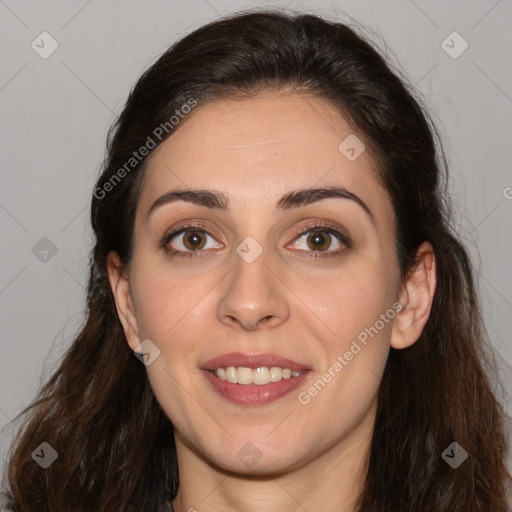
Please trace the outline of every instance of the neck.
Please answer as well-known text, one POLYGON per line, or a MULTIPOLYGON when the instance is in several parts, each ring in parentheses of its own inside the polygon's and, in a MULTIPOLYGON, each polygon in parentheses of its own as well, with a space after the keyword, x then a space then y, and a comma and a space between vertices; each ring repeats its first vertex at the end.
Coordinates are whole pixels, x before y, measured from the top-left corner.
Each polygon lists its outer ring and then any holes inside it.
POLYGON ((213 512, 293 512, 300 510, 311 512, 355 512, 358 500, 365 478, 367 457, 369 450, 373 428, 373 421, 369 421, 363 426, 323 453, 298 468, 283 474, 258 476, 232 473, 207 463, 199 454, 190 450, 176 432, 176 442, 180 480, 179 490, 173 504, 175 512, 201 512, 205 510, 213 512))

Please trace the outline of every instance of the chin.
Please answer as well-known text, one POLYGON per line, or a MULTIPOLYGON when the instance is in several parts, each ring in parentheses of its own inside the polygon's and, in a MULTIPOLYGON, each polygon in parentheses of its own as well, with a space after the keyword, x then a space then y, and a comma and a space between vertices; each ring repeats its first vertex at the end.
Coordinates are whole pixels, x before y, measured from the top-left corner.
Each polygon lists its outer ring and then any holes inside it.
POLYGON ((220 469, 227 473, 246 476, 268 478, 275 477, 288 472, 294 469, 294 467, 300 467, 300 464, 294 464, 289 461, 280 460, 276 459, 272 460, 265 460, 261 459, 253 465, 240 462, 236 457, 228 462, 225 456, 217 465, 220 469))
POLYGON ((258 477, 270 477, 279 475, 299 468, 308 462, 299 454, 303 451, 289 445, 281 444, 280 448, 273 446, 262 446, 263 442, 258 446, 254 443, 248 441, 242 444, 241 448, 234 448, 233 444, 217 453, 203 453, 202 456, 210 465, 216 466, 225 472, 242 475, 248 475, 258 477))

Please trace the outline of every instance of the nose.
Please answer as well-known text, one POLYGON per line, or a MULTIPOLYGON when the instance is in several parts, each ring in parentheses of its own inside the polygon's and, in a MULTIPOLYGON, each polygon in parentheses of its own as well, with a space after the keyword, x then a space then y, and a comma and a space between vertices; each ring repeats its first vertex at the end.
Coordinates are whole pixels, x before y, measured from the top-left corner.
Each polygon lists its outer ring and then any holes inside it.
POLYGON ((217 314, 219 321, 231 327, 240 327, 246 330, 255 330, 261 327, 274 328, 280 325, 289 318, 290 310, 286 295, 286 286, 278 276, 278 271, 274 268, 270 268, 264 251, 255 261, 249 263, 235 253, 233 267, 226 277, 217 307, 217 314))

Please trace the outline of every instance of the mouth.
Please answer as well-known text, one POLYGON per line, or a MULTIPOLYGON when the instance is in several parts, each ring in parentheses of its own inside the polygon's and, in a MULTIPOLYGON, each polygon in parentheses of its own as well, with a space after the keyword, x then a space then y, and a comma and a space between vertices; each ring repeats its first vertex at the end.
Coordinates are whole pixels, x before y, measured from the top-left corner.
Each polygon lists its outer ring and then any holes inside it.
POLYGON ((309 376, 311 369, 306 366, 274 354, 248 355, 233 353, 217 357, 209 361, 202 366, 201 370, 216 392, 229 401, 241 405, 262 405, 274 401, 287 395, 303 383, 309 376))
POLYGON ((214 375, 223 381, 227 381, 234 384, 247 385, 255 384, 256 385, 265 385, 271 382, 279 382, 285 379, 296 378, 303 374, 306 370, 294 371, 288 368, 274 367, 260 367, 254 368, 229 366, 227 367, 221 367, 213 371, 214 375))

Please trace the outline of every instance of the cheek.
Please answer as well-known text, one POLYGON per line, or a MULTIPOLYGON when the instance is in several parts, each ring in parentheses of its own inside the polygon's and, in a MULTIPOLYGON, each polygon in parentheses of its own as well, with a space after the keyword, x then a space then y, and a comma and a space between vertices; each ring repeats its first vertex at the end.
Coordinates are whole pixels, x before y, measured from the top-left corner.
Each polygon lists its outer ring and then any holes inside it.
POLYGON ((216 281, 207 276, 198 276, 194 277, 165 273, 156 268, 144 272, 144 278, 134 282, 134 296, 136 300, 137 321, 140 339, 149 339, 160 349, 160 355, 147 369, 149 381, 158 401, 177 429, 189 432, 194 429, 194 419, 202 412, 197 410, 201 395, 196 388, 196 383, 203 378, 199 372, 197 362, 201 357, 211 332, 205 320, 212 315, 211 290, 216 281))
MULTIPOLYGON (((376 392, 389 352, 391 333, 396 312, 393 306, 396 296, 396 283, 386 276, 392 275, 375 266, 361 265, 360 269, 353 267, 350 273, 337 279, 326 280, 304 299, 321 322, 309 323, 317 340, 321 340, 324 356, 320 361, 320 378, 328 382, 329 390, 324 398, 332 394, 330 398, 338 412, 346 412, 357 405, 356 397, 363 401, 376 392)), ((323 388, 321 382, 316 390, 311 390, 313 395, 323 388)))
POLYGON ((381 338, 385 338, 389 336, 394 315, 392 307, 397 291, 396 283, 387 276, 394 274, 376 266, 364 265, 357 266, 353 265, 349 272, 341 273, 338 277, 316 278, 315 287, 305 281, 297 291, 305 305, 322 321, 323 328, 317 331, 318 337, 334 348, 343 349, 346 344, 355 339, 362 333, 366 332, 377 324, 377 329, 381 338), (384 321, 379 319, 388 312, 384 321))
POLYGON ((148 338, 157 345, 169 362, 180 360, 180 365, 192 365, 194 357, 205 340, 206 320, 212 316, 212 308, 213 290, 218 280, 212 273, 196 275, 192 277, 155 265, 144 267, 144 272, 134 272, 133 293, 140 340, 148 338), (184 353, 188 357, 181 357, 184 353))
POLYGON ((176 273, 171 273, 153 254, 146 255, 141 251, 142 255, 135 259, 131 276, 132 292, 140 336, 161 340, 186 313, 189 301, 192 297, 193 293, 184 293, 185 285, 183 277, 176 273))
MULTIPOLYGON (((297 398, 312 419, 311 424, 319 424, 325 421, 325 411, 328 411, 329 420, 337 427, 332 431, 345 434, 366 416, 375 401, 389 351, 391 333, 395 312, 393 308, 394 293, 389 291, 394 289, 386 279, 378 272, 372 272, 368 270, 360 275, 354 275, 349 279, 340 279, 325 286, 323 295, 317 294, 310 302, 315 305, 315 312, 322 318, 322 324, 315 332, 315 337, 322 342, 318 348, 324 351, 315 377, 297 398)), ((318 426, 319 431, 323 432, 322 428, 318 426)))

